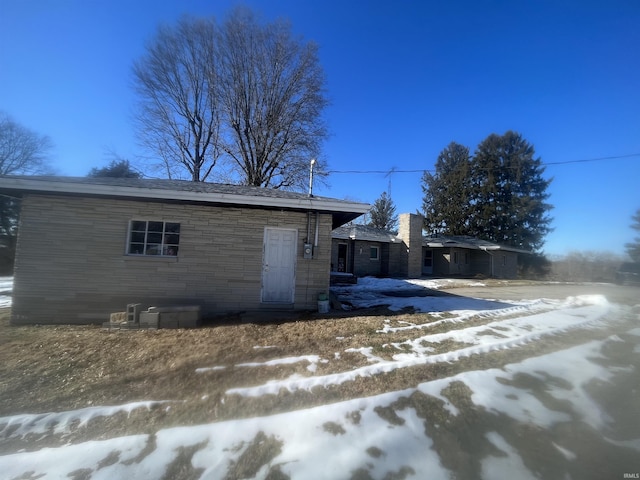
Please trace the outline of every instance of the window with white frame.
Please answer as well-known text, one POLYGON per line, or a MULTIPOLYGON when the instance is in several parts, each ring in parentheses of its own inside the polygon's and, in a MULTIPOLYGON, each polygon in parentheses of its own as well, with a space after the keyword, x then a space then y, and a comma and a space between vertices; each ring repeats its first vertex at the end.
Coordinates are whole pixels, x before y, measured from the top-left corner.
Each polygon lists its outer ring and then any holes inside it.
POLYGON ((376 260, 375 261, 379 260, 379 247, 377 246, 371 246, 370 249, 370 260, 372 261, 376 260))
POLYGON ((173 222, 138 220, 131 220, 129 228, 129 237, 128 241, 127 254, 131 255, 154 256, 165 256, 174 257, 178 255, 180 232, 180 224, 173 222))

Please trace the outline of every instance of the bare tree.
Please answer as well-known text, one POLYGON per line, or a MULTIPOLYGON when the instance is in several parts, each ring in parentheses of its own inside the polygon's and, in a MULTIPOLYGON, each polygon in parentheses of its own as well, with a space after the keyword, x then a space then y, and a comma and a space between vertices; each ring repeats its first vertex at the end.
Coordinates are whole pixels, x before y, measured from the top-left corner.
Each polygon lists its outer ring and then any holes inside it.
POLYGON ((221 153, 219 141, 220 125, 220 113, 216 93, 218 79, 216 63, 217 28, 213 19, 195 19, 184 16, 175 27, 160 26, 154 39, 147 47, 146 54, 134 64, 133 71, 135 88, 139 96, 139 107, 136 112, 135 119, 142 143, 162 159, 168 178, 181 178, 185 169, 192 181, 205 181, 211 173, 221 153))
POLYGON ((46 162, 48 155, 53 146, 51 139, 47 136, 41 135, 17 123, 8 115, 0 112, 0 175, 45 173, 47 169, 46 162))
POLYGON ((236 164, 243 184, 274 188, 303 188, 308 171, 310 159, 317 156, 322 142, 326 137, 326 129, 320 114, 328 103, 324 95, 324 74, 317 57, 317 46, 312 42, 305 43, 293 37, 288 23, 282 21, 261 25, 249 10, 237 8, 227 20, 223 28, 221 65, 224 78, 221 100, 225 110, 228 135, 224 150, 236 164))
MULTIPOLYGON (((205 181, 223 154, 235 182, 261 187, 305 189, 310 158, 318 158, 320 147, 327 134, 321 115, 327 103, 324 93, 324 74, 319 64, 316 45, 293 37, 288 22, 259 23, 248 9, 235 9, 220 29, 213 19, 182 18, 175 27, 161 27, 143 58, 134 64, 135 87, 140 100, 135 119, 143 144, 162 158, 165 171, 168 178, 179 177, 186 168, 193 181, 205 181)), ((322 178, 322 170, 316 166, 316 175, 322 178)))
MULTIPOLYGON (((0 175, 41 174, 50 172, 47 163, 48 155, 53 145, 49 137, 37 133, 17 123, 6 114, 0 112, 0 175)), ((20 204, 19 199, 7 196, 0 196, 0 274, 8 274, 12 272, 16 245, 20 204)))

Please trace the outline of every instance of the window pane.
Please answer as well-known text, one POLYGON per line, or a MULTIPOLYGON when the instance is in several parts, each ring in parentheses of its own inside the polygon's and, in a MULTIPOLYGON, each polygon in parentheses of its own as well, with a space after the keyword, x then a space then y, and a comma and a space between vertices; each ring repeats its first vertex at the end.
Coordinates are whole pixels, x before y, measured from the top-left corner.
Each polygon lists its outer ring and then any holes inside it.
POLYGON ((170 246, 165 246, 163 251, 163 255, 168 256, 177 256, 178 250, 178 246, 176 245, 168 245, 170 246))
POLYGON ((149 233, 147 236, 147 243, 152 244, 158 244, 162 243, 162 234, 160 233, 149 233))
POLYGON ((132 232, 131 237, 131 242, 134 243, 144 243, 145 239, 145 233, 143 232, 132 232))
POLYGON ((165 234, 164 239, 164 244, 170 244, 175 245, 179 244, 179 235, 173 234, 165 234))
POLYGON ((148 228, 149 232, 163 232, 163 226, 164 226, 163 222, 155 222, 151 221, 149 222, 148 223, 148 228))
POLYGON ((129 249, 129 254, 140 255, 144 254, 144 245, 142 244, 137 244, 131 243, 129 249))
POLYGON ((179 235, 175 234, 166 234, 165 237, 164 243, 167 244, 178 244, 179 242, 179 235))
POLYGON ((166 223, 165 226, 165 232, 168 233, 179 233, 180 231, 180 224, 178 223, 166 223))
POLYGON ((144 221, 132 221, 131 224, 131 230, 134 231, 142 231, 142 232, 146 231, 146 222, 144 221))
POLYGON ((158 244, 148 244, 146 248, 145 254, 148 255, 160 255, 161 253, 161 246, 158 244))

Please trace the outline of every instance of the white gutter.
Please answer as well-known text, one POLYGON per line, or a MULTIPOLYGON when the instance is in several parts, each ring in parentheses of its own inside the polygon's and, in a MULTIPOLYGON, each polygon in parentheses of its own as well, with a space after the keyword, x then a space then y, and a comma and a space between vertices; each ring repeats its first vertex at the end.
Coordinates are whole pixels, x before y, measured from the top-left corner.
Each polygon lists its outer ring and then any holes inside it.
POLYGON ((213 192, 199 192, 109 185, 56 181, 48 181, 20 178, 0 177, 0 187, 33 192, 79 194, 138 198, 204 202, 209 203, 242 205, 326 211, 364 214, 369 211, 370 205, 366 204, 313 197, 295 198, 287 198, 263 196, 258 196, 213 192))

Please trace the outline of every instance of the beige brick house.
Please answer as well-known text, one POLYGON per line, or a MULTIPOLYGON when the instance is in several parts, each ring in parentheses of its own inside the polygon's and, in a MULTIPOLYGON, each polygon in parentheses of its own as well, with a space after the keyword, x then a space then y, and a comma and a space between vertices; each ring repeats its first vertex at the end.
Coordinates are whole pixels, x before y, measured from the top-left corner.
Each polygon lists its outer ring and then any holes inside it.
POLYGON ((422 276, 474 276, 478 275, 500 278, 516 278, 518 273, 518 255, 531 253, 524 250, 502 245, 468 236, 437 236, 425 237, 422 233, 422 216, 414 214, 400 214, 399 219, 399 229, 397 235, 378 229, 362 225, 350 225, 339 227, 332 232, 332 274, 337 278, 343 274, 351 274, 358 277, 367 276, 384 276, 414 278, 422 276))
POLYGON ((133 303, 148 305, 199 305, 204 316, 226 313, 267 309, 309 309, 317 307, 317 294, 328 291, 331 256, 331 231, 369 210, 369 205, 290 192, 250 187, 162 180, 50 177, 8 177, 0 177, 0 193, 21 198, 21 213, 14 274, 12 322, 16 324, 51 323, 98 323, 109 320, 109 314, 133 303))

